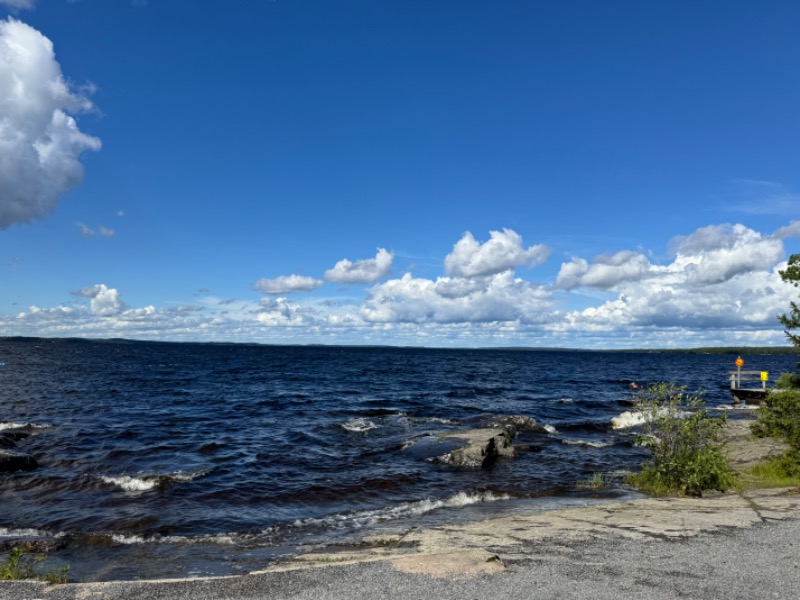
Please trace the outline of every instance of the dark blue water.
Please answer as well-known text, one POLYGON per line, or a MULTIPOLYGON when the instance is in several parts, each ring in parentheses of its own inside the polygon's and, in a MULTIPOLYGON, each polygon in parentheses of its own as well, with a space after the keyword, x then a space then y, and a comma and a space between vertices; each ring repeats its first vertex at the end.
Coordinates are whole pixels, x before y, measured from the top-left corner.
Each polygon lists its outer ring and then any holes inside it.
MULTIPOLYGON (((26 340, 0 342, 0 432, 21 434, 13 450, 32 455, 41 466, 30 472, 0 473, 0 543, 34 538, 49 550, 50 556, 70 564, 72 575, 82 580, 234 573, 257 569, 299 546, 346 542, 371 532, 482 516, 514 506, 587 501, 587 496, 627 494, 621 474, 640 465, 643 450, 633 446, 631 430, 611 428, 611 419, 630 409, 629 383, 673 382, 704 392, 709 405, 731 405, 727 377, 735 355, 261 346, 26 340), (460 469, 433 462, 435 442, 444 433, 486 425, 504 415, 527 415, 548 426, 548 433, 523 432, 514 442, 527 451, 487 469, 460 469), (620 475, 613 488, 590 493, 575 484, 598 472, 620 475)), ((795 370, 795 356, 745 356, 748 368, 778 372, 795 370)))

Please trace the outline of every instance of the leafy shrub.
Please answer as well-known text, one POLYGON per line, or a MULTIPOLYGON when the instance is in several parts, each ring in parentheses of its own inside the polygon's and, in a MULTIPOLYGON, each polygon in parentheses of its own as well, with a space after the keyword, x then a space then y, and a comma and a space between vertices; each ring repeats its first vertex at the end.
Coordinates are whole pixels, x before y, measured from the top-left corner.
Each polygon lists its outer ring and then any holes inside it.
POLYGON ((758 408, 756 421, 751 428, 752 433, 759 437, 773 437, 784 441, 789 444, 792 449, 800 450, 800 390, 783 390, 770 392, 758 408))
POLYGON ((776 389, 783 390, 800 390, 800 373, 787 373, 785 372, 780 375, 775 384, 776 389))
POLYGON ((628 478, 629 482, 645 491, 657 494, 667 494, 680 493, 698 496, 705 490, 713 489, 723 491, 733 486, 735 482, 735 475, 721 449, 721 431, 725 423, 725 417, 711 417, 705 408, 703 399, 698 395, 689 396, 684 393, 685 388, 669 384, 658 384, 640 392, 637 403, 644 416, 642 431, 636 442, 651 451, 651 458, 644 463, 641 472, 628 478))

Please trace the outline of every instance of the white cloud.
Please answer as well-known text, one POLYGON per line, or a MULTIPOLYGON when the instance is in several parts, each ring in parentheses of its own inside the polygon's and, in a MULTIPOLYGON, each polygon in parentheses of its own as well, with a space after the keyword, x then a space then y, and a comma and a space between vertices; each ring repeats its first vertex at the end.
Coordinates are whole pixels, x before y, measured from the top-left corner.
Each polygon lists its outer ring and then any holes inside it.
POLYGON ((302 307, 300 304, 290 302, 284 298, 263 298, 260 302, 260 310, 256 313, 256 318, 262 325, 275 326, 290 326, 294 327, 311 325, 315 323, 314 312, 312 309, 302 307))
POLYGON ((113 237, 116 233, 114 229, 103 226, 100 226, 98 230, 96 231, 88 226, 81 222, 75 222, 79 229, 82 237, 87 238, 95 237, 96 235, 100 235, 102 237, 113 237))
POLYGON ((393 260, 393 254, 382 248, 378 248, 375 258, 359 260, 352 262, 347 259, 340 260, 333 268, 326 271, 323 277, 329 282, 345 284, 363 284, 374 283, 387 276, 391 271, 393 260))
POLYGON ((0 4, 8 7, 13 10, 27 10, 35 8, 35 0, 0 0, 0 4))
POLYGON ((792 220, 789 225, 780 228, 776 230, 773 234, 773 236, 779 239, 786 239, 796 237, 800 237, 800 220, 792 220))
POLYGON ((118 314, 125 308, 125 304, 122 300, 120 295, 117 289, 109 288, 104 284, 96 284, 98 285, 82 289, 73 293, 74 295, 91 299, 90 307, 92 315, 103 316, 109 316, 118 314))
POLYGON ((681 327, 695 330, 767 328, 777 331, 775 316, 784 311, 791 297, 790 293, 774 271, 739 275, 726 281, 702 287, 664 281, 648 280, 645 285, 625 289, 615 299, 607 301, 600 305, 569 314, 566 321, 572 330, 579 331, 590 329, 612 331, 634 327, 664 329, 681 327))
MULTIPOLYGON (((374 284, 365 296, 306 296, 296 301, 270 295, 257 301, 219 298, 203 293, 190 305, 175 307, 128 307, 118 290, 101 283, 73 293, 84 301, 50 308, 34 306, 12 317, 0 314, 0 329, 10 335, 129 337, 140 339, 264 341, 274 343, 358 343, 460 346, 522 345, 600 348, 757 344, 784 344, 783 332, 775 317, 785 311, 798 292, 779 278, 778 270, 787 267, 782 242, 776 235, 762 235, 746 227, 725 225, 702 228, 674 241, 675 257, 665 264, 652 263, 641 253, 627 251, 605 254, 590 261, 576 257, 561 267, 562 288, 523 279, 509 269, 492 275, 420 277, 410 274, 374 284), (581 310, 568 307, 571 302, 581 302, 581 310)), ((297 276, 265 280, 264 291, 315 289, 323 281, 297 276)))
POLYGON ((688 282, 699 285, 717 283, 728 280, 737 275, 744 273, 769 269, 782 259, 784 250, 782 242, 775 237, 763 237, 757 232, 741 224, 709 226, 699 229, 688 237, 677 238, 672 242, 677 251, 675 262, 669 267, 672 271, 685 273, 688 282))
POLYGON ((445 259, 445 271, 448 276, 465 277, 489 276, 521 266, 533 267, 544 262, 548 256, 550 251, 545 245, 539 245, 523 248, 521 235, 512 230, 503 228, 503 232, 490 231, 490 240, 482 244, 476 241, 471 232, 466 232, 460 240, 454 245, 453 250, 445 259))
POLYGON ((581 286, 595 287, 602 289, 609 289, 624 281, 638 281, 647 275, 651 267, 650 261, 642 254, 629 251, 622 251, 611 255, 602 255, 595 258, 595 262, 591 265, 584 259, 575 257, 568 263, 563 263, 556 279, 556 287, 569 290, 581 286))
POLYGON ((71 91, 63 77, 50 40, 33 28, 12 18, 0 22, 0 149, 0 229, 43 218, 53 210, 61 196, 78 185, 83 179, 83 168, 78 159, 83 151, 101 149, 100 140, 81 132, 71 114, 92 109, 92 104, 85 96, 71 91))
MULTIPOLYGON (((679 327, 697 331, 714 329, 759 328, 777 329, 775 316, 783 312, 793 296, 791 287, 782 282, 777 272, 785 262, 781 262, 785 252, 781 240, 774 236, 764 236, 742 225, 719 225, 701 228, 688 236, 676 238, 672 242, 676 253, 673 262, 665 266, 651 265, 636 277, 620 278, 610 289, 617 291, 617 296, 593 307, 570 313, 562 325, 575 331, 593 330, 614 331, 635 327, 666 329, 679 327)), ((566 282, 589 285, 584 278, 597 264, 591 266, 580 258, 562 267, 559 278, 566 282)))
POLYGON ((361 316, 368 322, 411 322, 415 323, 436 322, 440 323, 512 321, 531 323, 547 320, 554 309, 549 294, 540 286, 514 277, 509 270, 486 278, 482 281, 463 282, 441 277, 435 281, 405 274, 402 278, 391 280, 373 287, 361 310, 361 316))
POLYGON ((81 222, 75 222, 80 231, 81 237, 88 238, 96 236, 96 232, 85 224, 81 222))
POLYGON ((324 281, 310 277, 293 274, 288 276, 282 276, 272 279, 263 278, 258 280, 253 287, 257 290, 267 294, 278 295, 296 292, 303 292, 316 290, 324 284, 324 281))

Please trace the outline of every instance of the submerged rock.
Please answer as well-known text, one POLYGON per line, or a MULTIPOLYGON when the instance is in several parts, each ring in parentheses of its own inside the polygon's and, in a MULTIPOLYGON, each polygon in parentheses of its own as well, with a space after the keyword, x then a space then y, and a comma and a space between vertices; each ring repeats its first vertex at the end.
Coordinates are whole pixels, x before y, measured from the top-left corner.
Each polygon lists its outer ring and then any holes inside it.
POLYGON ((0 450, 0 472, 30 471, 39 467, 38 462, 30 455, 14 452, 9 452, 4 450, 0 450))
POLYGON ((436 458, 437 462, 463 467, 487 467, 493 464, 500 456, 512 457, 516 454, 511 443, 511 437, 504 429, 479 429, 450 434, 444 437, 464 441, 463 446, 436 458))
POLYGON ((459 467, 488 468, 500 458, 511 458, 517 454, 512 444, 512 439, 522 430, 546 432, 545 428, 537 423, 534 419, 524 416, 509 416, 494 420, 489 428, 470 430, 444 435, 441 439, 447 441, 458 440, 464 444, 460 447, 436 457, 434 461, 459 467))
POLYGON ((492 422, 492 427, 496 427, 501 428, 508 432, 512 438, 522 431, 529 431, 545 433, 547 432, 546 428, 531 417, 518 415, 507 416, 496 419, 492 422))

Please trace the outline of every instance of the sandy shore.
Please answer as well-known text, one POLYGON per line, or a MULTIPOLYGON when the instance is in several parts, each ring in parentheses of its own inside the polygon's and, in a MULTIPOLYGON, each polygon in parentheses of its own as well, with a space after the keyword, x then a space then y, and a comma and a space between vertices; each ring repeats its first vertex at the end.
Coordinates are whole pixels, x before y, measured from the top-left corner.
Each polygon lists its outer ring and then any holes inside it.
MULTIPOLYGON (((75 584, 52 586, 31 582, 0 582, 0 599, 177 598, 218 599, 273 598, 466 598, 499 594, 511 598, 672 598, 680 595, 709 598, 796 598, 800 582, 800 492, 794 488, 708 494, 702 498, 648 498, 577 508, 567 508, 531 514, 508 515, 479 522, 408 531, 397 535, 365 538, 359 547, 299 555, 262 571, 230 578, 75 584)), ((741 467, 782 450, 773 441, 747 440, 749 422, 733 421, 728 425, 729 451, 734 464, 741 467)))

